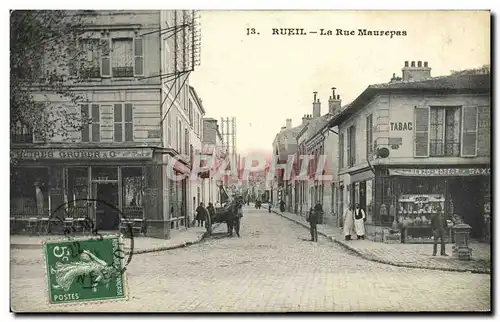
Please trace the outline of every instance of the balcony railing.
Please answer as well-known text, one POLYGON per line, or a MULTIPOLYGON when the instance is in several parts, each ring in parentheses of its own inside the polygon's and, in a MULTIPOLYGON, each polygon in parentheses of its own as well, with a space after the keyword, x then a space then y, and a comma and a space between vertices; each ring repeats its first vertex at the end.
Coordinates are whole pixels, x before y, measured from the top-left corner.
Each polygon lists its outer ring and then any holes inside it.
POLYGON ((440 140, 439 141, 435 140, 430 140, 430 147, 429 145, 430 152, 429 152, 431 157, 459 157, 460 155, 460 142, 453 141, 449 142, 444 142, 440 140))
POLYGON ((134 75, 134 71, 133 67, 112 67, 113 77, 133 77, 134 75))

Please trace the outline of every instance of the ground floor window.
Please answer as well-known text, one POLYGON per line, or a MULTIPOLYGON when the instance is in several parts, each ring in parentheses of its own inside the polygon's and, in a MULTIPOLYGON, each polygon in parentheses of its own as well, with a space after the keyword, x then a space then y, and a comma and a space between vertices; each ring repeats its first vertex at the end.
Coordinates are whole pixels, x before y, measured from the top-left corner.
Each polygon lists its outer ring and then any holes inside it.
POLYGON ((45 167, 11 167, 10 180, 10 191, 11 213, 15 215, 32 216, 49 216, 49 168, 45 167))

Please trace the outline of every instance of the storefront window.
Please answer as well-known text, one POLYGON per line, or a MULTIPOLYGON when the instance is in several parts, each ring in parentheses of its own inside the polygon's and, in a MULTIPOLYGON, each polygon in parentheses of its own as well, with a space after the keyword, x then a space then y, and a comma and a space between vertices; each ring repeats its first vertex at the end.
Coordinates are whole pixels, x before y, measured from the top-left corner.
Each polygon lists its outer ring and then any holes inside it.
POLYGON ((128 167, 122 168, 123 190, 123 207, 143 207, 143 171, 142 167, 128 167))
POLYGON ((49 172, 48 168, 34 167, 11 167, 11 190, 10 194, 11 208, 12 215, 32 215, 36 216, 47 215, 49 214, 49 172))
POLYGON ((84 200, 89 198, 88 187, 88 167, 71 167, 67 169, 67 200, 68 208, 79 208, 86 207, 87 202, 84 200))
POLYGON ((116 167, 92 167, 92 179, 95 180, 118 180, 118 168, 116 167))

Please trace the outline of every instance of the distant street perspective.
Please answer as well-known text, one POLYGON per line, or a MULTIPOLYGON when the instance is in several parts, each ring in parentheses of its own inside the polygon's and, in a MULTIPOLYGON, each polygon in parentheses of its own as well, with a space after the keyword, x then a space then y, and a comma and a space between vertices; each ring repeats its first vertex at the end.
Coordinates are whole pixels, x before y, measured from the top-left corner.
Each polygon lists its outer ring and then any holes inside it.
POLYGON ((228 237, 226 226, 217 227, 211 237, 198 244, 186 248, 135 255, 126 272, 130 296, 130 301, 97 303, 59 307, 48 307, 42 254, 39 249, 13 249, 11 253, 12 295, 12 307, 16 312, 23 311, 161 312, 166 311, 196 312, 321 311, 435 311, 490 310, 490 275, 403 268, 378 263, 363 259, 319 235, 317 244, 309 241, 310 235, 307 229, 266 209, 258 210, 252 207, 244 207, 241 223, 241 237, 228 237))

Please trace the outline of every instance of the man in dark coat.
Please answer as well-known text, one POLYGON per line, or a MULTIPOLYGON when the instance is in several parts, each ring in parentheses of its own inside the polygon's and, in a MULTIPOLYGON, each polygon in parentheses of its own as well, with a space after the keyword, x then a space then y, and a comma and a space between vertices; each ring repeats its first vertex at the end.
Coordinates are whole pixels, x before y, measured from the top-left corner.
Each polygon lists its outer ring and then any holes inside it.
POLYGON ((204 206, 202 202, 199 205, 196 210, 197 216, 196 214, 196 219, 198 223, 198 227, 203 227, 204 223, 205 222, 208 215, 208 211, 207 210, 204 206))
POLYGON ((445 244, 444 239, 446 232, 447 225, 446 220, 440 206, 437 206, 435 210, 436 210, 431 219, 431 224, 433 231, 433 236, 434 240, 433 247, 433 256, 436 256, 437 252, 437 247, 438 239, 440 239, 441 244, 441 248, 440 252, 441 256, 449 256, 445 252, 445 244))
POLYGON ((318 203, 310 212, 308 222, 309 220, 310 225, 311 241, 316 242, 318 241, 318 237, 317 226, 319 219, 323 211, 322 209, 322 205, 318 203))

